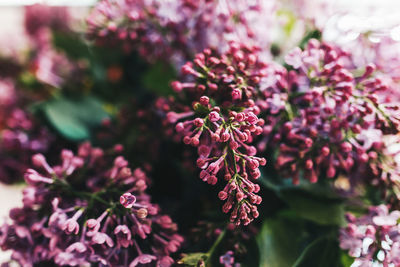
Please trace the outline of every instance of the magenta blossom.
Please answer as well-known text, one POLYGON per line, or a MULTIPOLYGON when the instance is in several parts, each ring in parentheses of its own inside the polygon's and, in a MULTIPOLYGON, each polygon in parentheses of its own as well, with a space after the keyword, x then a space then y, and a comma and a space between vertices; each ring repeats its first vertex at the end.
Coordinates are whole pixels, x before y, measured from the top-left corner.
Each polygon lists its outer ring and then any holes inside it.
POLYGON ((257 205, 261 203, 261 198, 257 194, 261 188, 254 181, 260 177, 259 167, 266 164, 266 159, 256 156, 257 151, 255 147, 251 145, 256 136, 261 134, 264 121, 257 116, 260 111, 254 100, 260 93, 260 83, 268 71, 267 64, 258 58, 258 48, 231 42, 228 52, 221 55, 208 49, 196 55, 194 60, 183 65, 182 71, 185 76, 184 81, 174 81, 171 86, 179 93, 179 97, 170 106, 172 110, 166 114, 167 123, 174 124, 177 135, 182 137, 185 144, 197 147, 199 157, 196 163, 201 170, 199 176, 204 181, 212 185, 222 180, 227 184, 218 195, 220 199, 226 201, 222 209, 226 213, 231 212, 231 221, 237 224, 249 224, 253 219, 258 217, 257 205), (180 104, 180 98, 194 102, 185 104, 180 104))

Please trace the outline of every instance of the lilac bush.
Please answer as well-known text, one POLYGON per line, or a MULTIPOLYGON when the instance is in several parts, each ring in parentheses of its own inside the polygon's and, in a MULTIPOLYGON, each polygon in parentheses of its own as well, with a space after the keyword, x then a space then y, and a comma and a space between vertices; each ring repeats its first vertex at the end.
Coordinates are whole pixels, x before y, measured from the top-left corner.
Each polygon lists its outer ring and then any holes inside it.
POLYGON ((300 266, 400 266, 399 220, 400 216, 400 120, 397 28, 360 30, 356 25, 343 35, 352 41, 346 44, 341 38, 331 38, 335 19, 339 18, 334 9, 323 9, 336 3, 322 3, 310 10, 310 2, 219 0, 100 0, 80 19, 75 18, 73 9, 40 5, 26 6, 23 29, 27 42, 23 51, 13 47, 11 55, 0 51, 0 182, 5 183, 24 183, 21 206, 17 202, 0 228, 0 248, 12 255, 3 265, 40 266, 300 266))

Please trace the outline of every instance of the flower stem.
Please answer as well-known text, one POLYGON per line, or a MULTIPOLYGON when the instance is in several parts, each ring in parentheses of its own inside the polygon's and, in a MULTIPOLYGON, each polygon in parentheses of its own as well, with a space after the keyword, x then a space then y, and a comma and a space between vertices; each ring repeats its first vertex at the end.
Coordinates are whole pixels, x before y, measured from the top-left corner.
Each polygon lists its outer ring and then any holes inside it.
POLYGON ((210 262, 211 259, 216 250, 216 249, 219 245, 225 236, 226 232, 226 227, 220 234, 217 239, 214 243, 213 245, 207 253, 208 255, 207 259, 205 263, 206 266, 209 266, 210 262))

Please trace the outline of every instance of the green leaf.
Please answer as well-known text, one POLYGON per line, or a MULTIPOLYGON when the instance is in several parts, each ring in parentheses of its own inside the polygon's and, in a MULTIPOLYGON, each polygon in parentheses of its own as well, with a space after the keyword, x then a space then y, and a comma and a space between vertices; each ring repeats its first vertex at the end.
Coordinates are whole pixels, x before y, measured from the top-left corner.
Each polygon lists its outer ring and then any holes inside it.
POLYGON ((293 267, 307 267, 314 266, 333 267, 337 267, 341 266, 340 259, 340 252, 337 240, 330 237, 322 237, 317 239, 305 248, 303 252, 293 265, 293 267))
POLYGON ((264 186, 275 191, 280 198, 287 203, 291 210, 292 210, 300 217, 322 225, 344 225, 344 214, 345 212, 343 200, 333 191, 329 182, 322 180, 320 182, 313 184, 302 179, 300 185, 293 185, 289 179, 282 179, 271 177, 263 176, 260 180, 264 186))
POLYGON ((209 256, 209 254, 207 253, 192 253, 185 255, 185 256, 177 262, 180 264, 184 264, 188 266, 198 266, 199 263, 204 262, 206 261, 209 256))
POLYGON ((236 260, 239 262, 241 267, 245 267, 260 266, 260 253, 257 238, 253 237, 247 242, 243 243, 243 245, 246 249, 246 251, 242 258, 236 260))
POLYGON ((153 65, 152 65, 150 69, 145 73, 142 80, 145 87, 150 90, 159 95, 165 96, 169 95, 173 92, 169 84, 176 78, 176 73, 172 66, 164 63, 159 62, 153 65))
POLYGON ((262 228, 257 238, 260 255, 260 267, 290 267, 295 262, 301 251, 300 244, 303 239, 304 239, 305 231, 303 231, 302 223, 297 221, 286 218, 281 218, 277 219, 268 219, 264 221, 262 228))
POLYGON ((89 57, 89 48, 86 42, 84 37, 79 35, 75 33, 55 32, 53 32, 53 43, 56 48, 66 53, 68 57, 75 58, 73 59, 85 58, 89 57))
POLYGON ((301 189, 283 189, 278 193, 281 197, 288 205, 292 210, 294 210, 299 217, 310 220, 316 223, 324 225, 345 225, 344 216, 345 211, 343 201, 313 195, 306 191, 302 191, 301 189))
POLYGON ((95 98, 90 96, 77 99, 62 98, 53 99, 40 105, 38 108, 44 115, 51 125, 62 135, 66 138, 73 141, 78 141, 90 138, 92 128, 99 126, 104 119, 109 117, 108 113, 105 111, 101 102, 95 98))

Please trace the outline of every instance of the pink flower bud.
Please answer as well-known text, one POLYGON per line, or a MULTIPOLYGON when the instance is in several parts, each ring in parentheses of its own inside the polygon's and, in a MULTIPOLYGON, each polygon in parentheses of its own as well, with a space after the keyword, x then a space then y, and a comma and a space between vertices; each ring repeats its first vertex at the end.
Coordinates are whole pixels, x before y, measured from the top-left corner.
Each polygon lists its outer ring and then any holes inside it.
POLYGON ((352 151, 352 145, 348 142, 344 142, 341 144, 341 148, 343 152, 347 153, 351 151, 352 151))
POLYGON ((312 147, 313 143, 313 140, 310 138, 306 138, 304 141, 305 144, 307 148, 308 148, 312 147))
POLYGON ((244 113, 242 112, 238 113, 237 113, 235 117, 235 119, 239 122, 245 121, 244 120, 246 117, 244 113))
POLYGON ((244 197, 244 196, 243 192, 240 191, 236 193, 236 198, 239 203, 244 197))
POLYGON ((175 129, 178 133, 182 132, 184 129, 184 124, 181 122, 180 122, 176 124, 175 129))
POLYGON ((221 134, 220 139, 221 142, 226 142, 230 139, 231 135, 229 134, 228 130, 226 130, 221 134))
POLYGON ((174 91, 177 92, 181 92, 183 88, 182 83, 178 81, 173 81, 172 83, 171 81, 171 86, 174 91))
POLYGON ((191 74, 195 71, 194 70, 190 64, 186 63, 186 64, 182 66, 181 70, 183 74, 191 74))
POLYGON ((194 120, 194 124, 196 127, 200 127, 203 126, 204 122, 203 119, 199 118, 197 118, 194 120))
POLYGON ((373 63, 371 63, 367 65, 365 70, 365 74, 364 72, 363 77, 367 77, 369 76, 375 71, 376 67, 373 63))
POLYGON ((220 64, 220 60, 218 58, 214 57, 210 57, 209 59, 208 57, 208 63, 213 65, 217 65, 220 64))
POLYGON ((248 61, 249 65, 253 65, 255 64, 257 60, 257 56, 253 54, 249 54, 251 55, 248 55, 248 61))
POLYGON ((218 89, 218 85, 214 83, 208 83, 208 86, 210 90, 215 91, 218 89))
POLYGON ((113 150, 117 153, 121 153, 124 149, 123 145, 121 144, 118 144, 114 145, 114 146, 113 150))
POLYGON ((198 146, 200 142, 199 138, 196 136, 195 136, 191 138, 190 143, 192 146, 198 146))
POLYGON ((228 66, 227 69, 227 73, 231 74, 235 73, 235 70, 233 66, 228 66))
POLYGON ((329 147, 325 146, 323 147, 322 147, 321 151, 322 155, 326 157, 327 156, 329 155, 330 151, 329 147))
POLYGON ((139 208, 141 209, 138 209, 136 213, 138 217, 142 219, 146 218, 148 214, 148 210, 144 208, 139 208))
POLYGON ((209 104, 209 98, 206 96, 201 96, 199 101, 201 105, 206 106, 209 104))
POLYGON ((286 122, 283 126, 284 133, 285 132, 290 132, 290 131, 292 128, 292 123, 290 122, 286 122))
POLYGON ((73 152, 69 150, 63 149, 61 153, 61 158, 64 160, 71 160, 74 156, 73 152))
POLYGON ((32 156, 32 161, 34 165, 38 167, 42 167, 49 173, 54 173, 53 169, 49 166, 45 158, 42 154, 36 154, 32 156))
POLYGON ((252 112, 248 112, 250 113, 247 113, 247 120, 250 124, 254 124, 258 121, 258 117, 252 112))
POLYGON ((114 160, 114 166, 118 167, 119 168, 127 167, 128 166, 128 162, 123 158, 125 157, 119 156, 114 160))
POLYGON ((313 161, 311 159, 307 159, 309 160, 306 160, 305 164, 305 168, 309 170, 313 168, 313 161))
POLYGON ((217 111, 213 111, 211 112, 210 112, 209 116, 209 120, 212 122, 216 122, 220 120, 220 116, 219 113, 215 112, 217 111))
POLYGON ((169 123, 176 123, 179 118, 178 114, 175 112, 171 112, 167 113, 167 119, 169 123))
POLYGON ((224 200, 227 199, 228 195, 225 191, 220 191, 218 194, 218 196, 220 200, 224 200))
POLYGON ((233 100, 238 100, 242 98, 242 91, 240 89, 236 88, 232 90, 231 95, 233 100))
POLYGON ((336 170, 333 165, 330 165, 328 168, 328 169, 326 174, 328 178, 333 178, 336 174, 336 170))

